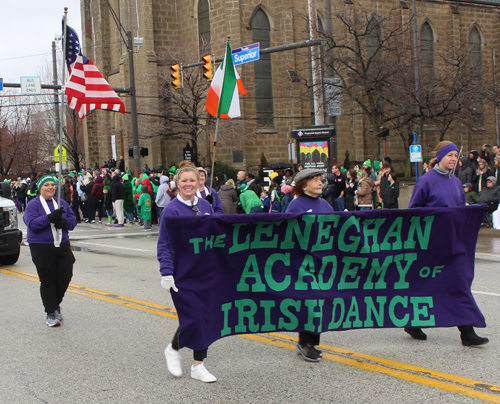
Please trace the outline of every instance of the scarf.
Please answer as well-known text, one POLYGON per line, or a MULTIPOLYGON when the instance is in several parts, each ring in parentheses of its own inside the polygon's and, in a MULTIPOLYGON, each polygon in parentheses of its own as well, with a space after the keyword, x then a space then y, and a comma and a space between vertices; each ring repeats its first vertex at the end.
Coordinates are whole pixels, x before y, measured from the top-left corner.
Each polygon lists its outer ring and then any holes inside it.
MULTIPOLYGON (((62 229, 56 229, 54 223, 50 223, 50 226, 52 233, 54 241, 54 246, 56 247, 60 247, 61 242, 62 238, 62 229)), ((40 201, 47 215, 49 215, 51 212, 46 201, 43 197, 40 196, 40 201)), ((58 205, 55 199, 51 200, 53 201, 54 209, 58 209, 58 205)))

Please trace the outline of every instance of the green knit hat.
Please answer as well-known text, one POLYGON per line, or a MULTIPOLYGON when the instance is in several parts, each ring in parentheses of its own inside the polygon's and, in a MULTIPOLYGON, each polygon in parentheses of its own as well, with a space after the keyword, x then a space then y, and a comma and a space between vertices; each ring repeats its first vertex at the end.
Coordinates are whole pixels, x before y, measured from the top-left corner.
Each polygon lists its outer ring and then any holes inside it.
POLYGON ((106 186, 108 185, 104 186, 104 188, 102 189, 110 191, 111 187, 110 189, 110 186, 106 186))
POLYGON ((40 193, 40 190, 44 183, 51 181, 53 181, 57 186, 58 182, 58 178, 57 177, 50 174, 49 174, 42 176, 37 182, 37 193, 40 193))

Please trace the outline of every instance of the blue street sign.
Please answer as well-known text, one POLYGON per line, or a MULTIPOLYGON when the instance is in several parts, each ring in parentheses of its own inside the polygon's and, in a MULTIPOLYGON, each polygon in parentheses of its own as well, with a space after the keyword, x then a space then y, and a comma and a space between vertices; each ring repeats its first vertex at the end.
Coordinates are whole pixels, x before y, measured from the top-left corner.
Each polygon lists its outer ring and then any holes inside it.
POLYGON ((256 43, 254 44, 235 49, 231 51, 232 56, 234 65, 238 65, 259 60, 260 56, 260 43, 256 43))
POLYGON ((3 91, 3 78, 0 78, 0 91, 3 91))
POLYGON ((421 145, 410 145, 410 162, 422 162, 422 152, 421 145))

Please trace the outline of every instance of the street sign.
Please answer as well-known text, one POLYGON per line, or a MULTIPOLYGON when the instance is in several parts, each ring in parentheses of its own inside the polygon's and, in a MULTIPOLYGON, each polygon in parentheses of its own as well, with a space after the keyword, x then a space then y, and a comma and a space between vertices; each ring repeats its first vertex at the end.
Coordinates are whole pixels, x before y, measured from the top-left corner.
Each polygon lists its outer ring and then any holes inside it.
POLYGON ((21 94, 41 94, 41 81, 40 77, 21 77, 21 94))
POLYGON ((3 91, 3 78, 0 78, 0 91, 3 91))
POLYGON ((54 160, 55 162, 59 162, 61 157, 62 162, 66 162, 67 160, 67 151, 63 146, 62 149, 62 157, 59 150, 59 146, 57 146, 54 150, 54 160))
POLYGON ((259 60, 260 56, 260 43, 256 43, 254 44, 235 49, 231 51, 232 56, 234 65, 238 65, 259 60))
POLYGON ((328 116, 340 116, 342 115, 341 104, 341 100, 329 100, 328 104, 327 105, 327 112, 328 116))
POLYGON ((410 145, 410 161, 411 163, 415 163, 422 162, 422 152, 421 145, 410 145))

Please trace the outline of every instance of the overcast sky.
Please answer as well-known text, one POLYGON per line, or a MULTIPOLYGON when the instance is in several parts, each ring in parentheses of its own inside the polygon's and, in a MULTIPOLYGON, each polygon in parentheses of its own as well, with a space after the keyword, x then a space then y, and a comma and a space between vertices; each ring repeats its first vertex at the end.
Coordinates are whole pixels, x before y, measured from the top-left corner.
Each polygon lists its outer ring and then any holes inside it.
MULTIPOLYGON (((39 76, 47 63, 52 66, 51 46, 56 34, 60 36, 63 32, 61 23, 64 12, 64 7, 68 7, 68 24, 75 29, 81 39, 80 0, 6 0, 1 2, 0 41, 0 77, 5 82, 11 82, 20 83, 20 76, 39 76)), ((60 51, 60 40, 57 47, 60 51)))

